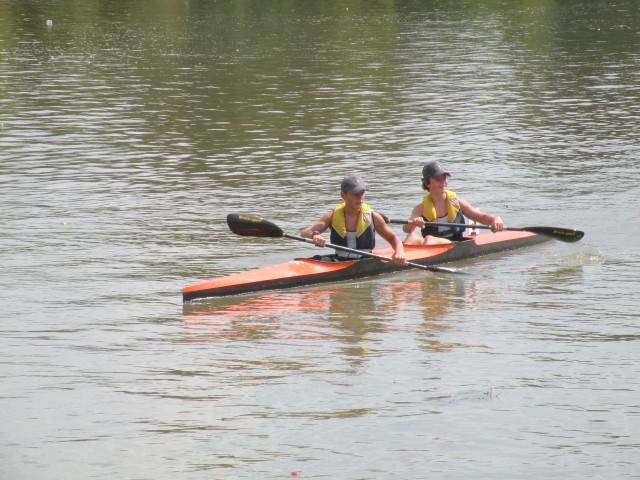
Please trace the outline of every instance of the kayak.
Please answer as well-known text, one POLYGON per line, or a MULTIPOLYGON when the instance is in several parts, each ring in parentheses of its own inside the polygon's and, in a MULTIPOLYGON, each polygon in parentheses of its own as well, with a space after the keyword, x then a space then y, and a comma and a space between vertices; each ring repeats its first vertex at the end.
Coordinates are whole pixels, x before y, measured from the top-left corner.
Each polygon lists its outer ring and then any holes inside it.
MULTIPOLYGON (((311 258, 297 258, 285 263, 263 267, 216 278, 203 282, 184 287, 182 293, 184 302, 202 298, 236 295, 269 290, 292 288, 328 282, 344 281, 401 271, 411 267, 398 267, 391 262, 375 258, 368 258, 339 262, 332 262, 311 258)), ((407 261, 426 266, 443 264, 534 245, 549 241, 551 237, 524 231, 501 231, 503 232, 479 234, 467 237, 463 241, 442 245, 418 246, 404 246, 407 261)), ((390 248, 374 249, 372 253, 390 258, 394 251, 390 248)))

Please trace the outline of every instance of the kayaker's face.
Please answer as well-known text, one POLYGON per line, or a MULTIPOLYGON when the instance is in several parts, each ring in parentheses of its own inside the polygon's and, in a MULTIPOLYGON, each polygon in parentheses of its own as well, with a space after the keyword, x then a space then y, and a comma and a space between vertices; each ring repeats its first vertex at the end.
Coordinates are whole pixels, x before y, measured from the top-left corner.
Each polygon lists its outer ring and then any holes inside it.
POLYGON ((429 178, 428 189, 430 193, 441 193, 445 191, 448 184, 448 175, 444 174, 438 177, 429 178))
POLYGON ((346 192, 342 192, 342 197, 346 204, 350 206, 355 208, 359 208, 364 202, 365 194, 365 189, 355 194, 353 194, 346 192))

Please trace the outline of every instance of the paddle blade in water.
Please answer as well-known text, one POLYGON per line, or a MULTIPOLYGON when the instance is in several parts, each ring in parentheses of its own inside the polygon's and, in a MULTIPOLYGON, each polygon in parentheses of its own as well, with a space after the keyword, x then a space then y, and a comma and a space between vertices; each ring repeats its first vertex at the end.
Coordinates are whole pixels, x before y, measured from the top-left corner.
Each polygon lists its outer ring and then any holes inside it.
POLYGON ((228 214, 227 219, 227 223, 231 231, 237 235, 261 237, 281 237, 285 234, 278 226, 271 222, 262 218, 249 215, 233 214, 228 214))
POLYGON ((570 243, 576 242, 580 240, 584 237, 584 232, 579 230, 555 227, 528 227, 521 229, 523 230, 538 234, 543 235, 551 236, 557 240, 565 242, 570 243))

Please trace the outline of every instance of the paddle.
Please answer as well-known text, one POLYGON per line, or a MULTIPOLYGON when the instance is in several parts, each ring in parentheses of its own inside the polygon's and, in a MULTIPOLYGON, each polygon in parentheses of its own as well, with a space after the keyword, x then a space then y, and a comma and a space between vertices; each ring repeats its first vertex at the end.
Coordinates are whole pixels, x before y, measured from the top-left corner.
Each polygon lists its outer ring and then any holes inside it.
MULTIPOLYGON (((299 236, 285 233, 283 230, 272 222, 261 218, 248 215, 232 214, 227 214, 227 224, 233 233, 244 236, 248 236, 278 238, 283 237, 314 244, 313 240, 299 236)), ((373 253, 349 248, 334 244, 326 243, 326 247, 347 252, 354 253, 364 256, 381 260, 392 262, 392 258, 379 255, 373 253)), ((427 266, 411 262, 405 262, 407 266, 439 273, 458 273, 457 271, 443 267, 427 266)))
MULTIPOLYGON (((511 231, 526 231, 528 232, 551 237, 559 241, 570 243, 576 242, 582 239, 584 235, 584 232, 579 230, 556 227, 536 226, 531 227, 515 228, 504 228, 504 230, 511 231)), ((429 226, 452 227, 459 227, 463 224, 432 222, 425 222, 425 225, 429 226)), ((405 220, 391 219, 383 215, 383 217, 387 223, 400 224, 409 224, 409 221, 405 220)), ((466 228, 491 229, 491 226, 476 224, 466 224, 466 228)))

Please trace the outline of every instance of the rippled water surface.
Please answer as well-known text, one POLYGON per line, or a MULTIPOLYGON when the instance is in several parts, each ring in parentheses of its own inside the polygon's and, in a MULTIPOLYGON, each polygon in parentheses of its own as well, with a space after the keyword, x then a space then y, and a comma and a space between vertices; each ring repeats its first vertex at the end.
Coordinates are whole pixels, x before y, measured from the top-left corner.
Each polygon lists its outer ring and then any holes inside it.
POLYGON ((638 251, 640 127, 640 11, 634 1, 500 2, 305 2, 91 1, 70 3, 53 0, 0 2, 0 307, 0 477, 14 480, 112 478, 142 479, 313 478, 353 479, 640 478, 637 455, 640 445, 638 251), (576 245, 556 242, 452 265, 468 276, 411 271, 363 280, 182 304, 181 287, 217 276, 319 253, 299 241, 234 236, 225 225, 227 212, 259 214, 294 234, 338 203, 340 178, 357 171, 368 181, 367 201, 384 214, 404 219, 421 197, 420 168, 437 158, 453 173, 449 187, 478 207, 501 216, 509 226, 554 225, 585 230, 585 239, 576 245))

